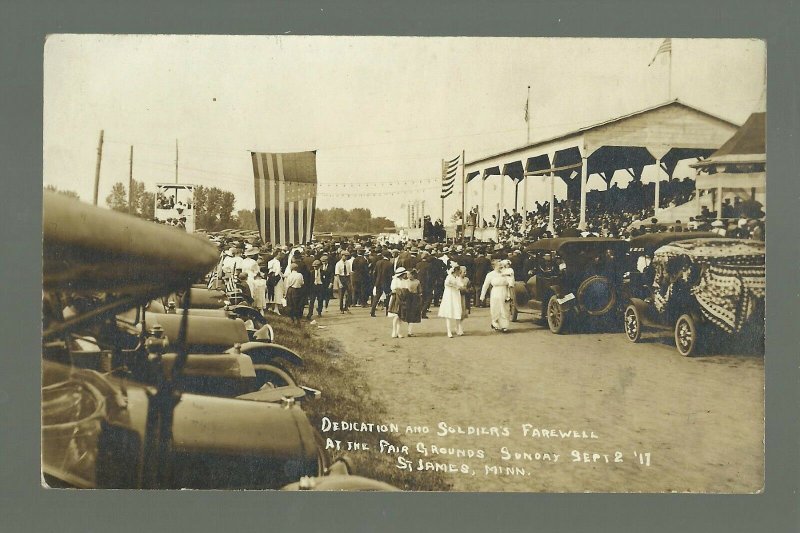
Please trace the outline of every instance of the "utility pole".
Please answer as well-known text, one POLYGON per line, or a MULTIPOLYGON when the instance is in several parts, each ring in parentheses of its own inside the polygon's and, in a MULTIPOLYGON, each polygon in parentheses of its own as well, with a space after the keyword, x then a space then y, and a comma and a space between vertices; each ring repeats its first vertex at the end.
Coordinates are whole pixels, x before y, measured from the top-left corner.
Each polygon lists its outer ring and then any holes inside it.
POLYGON ((133 204, 134 197, 133 192, 133 176, 132 172, 133 166, 133 145, 130 146, 129 167, 129 179, 128 194, 128 198, 129 214, 135 214, 135 210, 133 204))
POLYGON ((96 207, 98 205, 99 183, 102 155, 103 144, 104 134, 104 130, 101 130, 99 140, 97 151, 96 171, 95 176, 94 188, 93 203, 96 207))
POLYGON ((175 182, 177 185, 178 181, 178 163, 179 159, 178 146, 178 141, 176 138, 175 145, 175 182))

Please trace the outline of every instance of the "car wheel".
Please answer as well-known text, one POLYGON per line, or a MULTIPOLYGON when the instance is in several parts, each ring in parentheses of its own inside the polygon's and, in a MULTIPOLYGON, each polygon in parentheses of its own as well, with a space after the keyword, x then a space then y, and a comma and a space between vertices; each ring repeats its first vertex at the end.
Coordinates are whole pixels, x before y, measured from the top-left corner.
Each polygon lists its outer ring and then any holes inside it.
POLYGON ((566 329, 567 313, 558 302, 556 295, 552 295, 548 302, 547 309, 547 320, 549 328, 552 333, 559 334, 564 333, 566 329))
POLYGON ((685 357, 689 357, 697 353, 698 345, 698 334, 696 322, 689 314, 683 314, 676 321, 674 334, 676 346, 680 354, 685 357))
POLYGON ((637 308, 631 304, 624 310, 624 330, 627 337, 631 342, 636 343, 641 339, 642 327, 641 320, 637 308))

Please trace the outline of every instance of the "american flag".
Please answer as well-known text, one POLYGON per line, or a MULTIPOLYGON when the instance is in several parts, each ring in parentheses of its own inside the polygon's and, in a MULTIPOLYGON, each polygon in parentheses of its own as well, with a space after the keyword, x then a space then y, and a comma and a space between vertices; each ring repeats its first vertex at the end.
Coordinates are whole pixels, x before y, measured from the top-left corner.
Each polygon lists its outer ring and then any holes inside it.
POLYGON ((449 196, 453 193, 456 171, 461 158, 460 155, 448 161, 443 161, 442 180, 441 198, 445 198, 449 196))
POLYGON ((648 65, 648 67, 652 65, 655 61, 659 54, 664 53, 669 53, 671 56, 672 47, 671 38, 665 38, 657 50, 655 54, 652 59, 648 65))
POLYGON ((278 153, 251 152, 254 173, 255 191, 255 213, 257 226, 263 241, 278 245, 306 243, 312 239, 317 191, 316 160, 316 152, 278 153))

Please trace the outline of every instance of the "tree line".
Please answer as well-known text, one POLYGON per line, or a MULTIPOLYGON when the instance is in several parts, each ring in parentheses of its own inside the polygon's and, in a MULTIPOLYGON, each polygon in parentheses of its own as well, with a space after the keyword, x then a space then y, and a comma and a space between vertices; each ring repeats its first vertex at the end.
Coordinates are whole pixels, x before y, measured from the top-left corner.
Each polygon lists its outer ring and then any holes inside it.
MULTIPOLYGON (((234 212, 236 201, 234 193, 217 188, 198 185, 194 190, 195 228, 211 231, 233 228, 257 230, 255 211, 251 209, 241 209, 234 212)), ((395 225, 393 221, 384 217, 374 217, 368 208, 356 208, 348 210, 341 208, 330 209, 317 209, 315 213, 315 231, 336 233, 343 232, 377 233, 394 229, 395 225)), ((125 184, 121 182, 114 183, 111 191, 105 200, 107 206, 113 210, 131 214, 147 220, 155 220, 155 193, 146 190, 143 182, 132 180, 132 194, 129 198, 128 190, 125 184)), ((44 188, 79 200, 77 192, 66 190, 60 190, 50 184, 44 188)))

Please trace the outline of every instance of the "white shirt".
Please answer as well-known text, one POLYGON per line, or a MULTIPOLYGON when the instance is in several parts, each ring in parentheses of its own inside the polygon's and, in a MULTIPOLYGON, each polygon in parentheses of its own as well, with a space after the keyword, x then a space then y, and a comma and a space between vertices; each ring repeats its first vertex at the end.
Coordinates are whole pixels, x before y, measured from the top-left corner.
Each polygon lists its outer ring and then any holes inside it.
POLYGON ((234 273, 236 269, 240 269, 243 261, 243 258, 240 256, 226 256, 223 260, 222 265, 223 269, 229 268, 232 273, 234 273))
POLYGON ((336 263, 335 268, 335 275, 340 276, 349 276, 352 270, 351 265, 347 261, 341 260, 336 263))
POLYGON ((247 257, 242 260, 241 265, 242 271, 248 274, 251 279, 259 270, 257 261, 249 257, 247 257))
POLYGON ((275 274, 280 275, 282 274, 281 269, 281 265, 279 259, 275 258, 272 258, 268 263, 268 270, 269 272, 275 274))
POLYGON ((303 287, 304 282, 302 274, 296 271, 290 272, 285 281, 287 288, 292 288, 299 289, 303 287))

